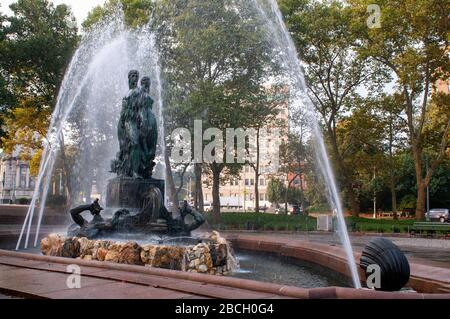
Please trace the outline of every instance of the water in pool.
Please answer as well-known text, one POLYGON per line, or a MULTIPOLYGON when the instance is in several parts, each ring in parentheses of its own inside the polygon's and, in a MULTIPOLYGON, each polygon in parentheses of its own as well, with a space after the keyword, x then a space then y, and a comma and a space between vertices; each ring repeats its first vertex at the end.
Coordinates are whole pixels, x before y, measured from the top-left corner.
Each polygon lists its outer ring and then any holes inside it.
POLYGON ((305 288, 311 288, 335 286, 344 287, 350 287, 351 283, 349 279, 324 267, 310 263, 286 257, 279 256, 275 254, 257 252, 241 250, 235 250, 238 259, 240 267, 233 273, 232 277, 261 281, 285 285, 295 286, 305 288))

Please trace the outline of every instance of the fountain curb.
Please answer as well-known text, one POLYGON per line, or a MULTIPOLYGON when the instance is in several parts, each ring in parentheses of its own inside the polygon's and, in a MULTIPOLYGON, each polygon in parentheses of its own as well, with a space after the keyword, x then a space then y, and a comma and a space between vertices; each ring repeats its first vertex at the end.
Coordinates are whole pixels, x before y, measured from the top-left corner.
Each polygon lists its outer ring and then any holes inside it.
MULTIPOLYGON (((234 247, 238 248, 275 253, 282 256, 291 257, 321 265, 346 276, 350 278, 350 272, 348 268, 343 248, 318 243, 314 243, 295 239, 279 239, 269 238, 263 239, 262 236, 224 234, 224 237, 232 243, 234 247)), ((414 263, 410 263, 411 269, 411 275, 407 286, 411 287, 421 294, 444 294, 446 299, 450 299, 450 281, 443 281, 438 278, 450 278, 450 270, 446 269, 414 263)), ((359 260, 361 253, 354 252, 355 261, 357 262, 360 278, 365 278, 364 272, 359 266, 359 260)), ((338 288, 341 289, 349 289, 347 288, 338 288)), ((344 292, 340 289, 340 293, 344 292)))
POLYGON ((95 261, 38 255, 26 253, 0 250, 0 256, 6 256, 18 258, 23 258, 36 261, 51 262, 62 264, 76 264, 82 266, 93 267, 111 270, 126 271, 132 273, 138 273, 180 279, 241 289, 251 290, 259 292, 273 294, 288 298, 311 299, 450 299, 450 294, 399 293, 383 292, 368 290, 359 290, 351 288, 329 287, 308 289, 282 285, 228 277, 220 277, 203 274, 187 273, 179 271, 145 267, 139 266, 95 261))

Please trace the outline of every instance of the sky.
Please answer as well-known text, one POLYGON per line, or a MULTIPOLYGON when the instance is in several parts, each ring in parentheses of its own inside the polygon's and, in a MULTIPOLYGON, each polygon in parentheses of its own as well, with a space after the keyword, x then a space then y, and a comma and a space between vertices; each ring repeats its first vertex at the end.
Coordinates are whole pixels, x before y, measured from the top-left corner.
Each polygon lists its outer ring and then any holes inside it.
MULTIPOLYGON (((77 20, 78 25, 81 26, 81 24, 87 16, 90 10, 98 5, 103 4, 106 0, 50 0, 54 5, 65 4, 69 5, 72 9, 72 11, 77 20)), ((12 13, 9 9, 9 5, 17 1, 18 0, 0 0, 0 11, 9 15, 12 13)))

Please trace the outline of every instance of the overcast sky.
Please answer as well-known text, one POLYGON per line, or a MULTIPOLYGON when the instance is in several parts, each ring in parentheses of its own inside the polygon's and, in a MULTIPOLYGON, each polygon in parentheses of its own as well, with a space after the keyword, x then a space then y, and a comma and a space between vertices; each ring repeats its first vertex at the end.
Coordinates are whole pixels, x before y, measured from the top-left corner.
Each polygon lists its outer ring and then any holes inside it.
MULTIPOLYGON (((81 26, 81 24, 87 16, 89 11, 96 6, 105 2, 105 0, 53 0, 49 1, 57 5, 62 4, 66 4, 70 6, 77 20, 78 25, 81 26)), ((12 13, 9 9, 9 5, 18 1, 16 0, 0 0, 0 8, 1 12, 9 15, 12 13)))

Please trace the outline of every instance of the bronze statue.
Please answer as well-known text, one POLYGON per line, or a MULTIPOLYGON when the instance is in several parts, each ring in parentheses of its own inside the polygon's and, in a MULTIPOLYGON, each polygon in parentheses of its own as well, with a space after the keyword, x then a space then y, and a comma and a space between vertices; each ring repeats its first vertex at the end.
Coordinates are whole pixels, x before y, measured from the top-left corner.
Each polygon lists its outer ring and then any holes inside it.
POLYGON ((147 179, 151 178, 155 159, 158 136, 156 119, 152 111, 153 101, 149 94, 150 88, 150 77, 144 77, 141 81, 141 88, 138 87, 139 76, 139 72, 135 70, 131 70, 128 75, 129 85, 129 93, 123 98, 121 113, 118 126, 118 136, 120 149, 116 159, 112 162, 111 171, 116 173, 122 177, 140 178, 147 179))
POLYGON ((139 143, 142 150, 141 156, 142 156, 139 167, 139 175, 145 178, 150 178, 155 164, 154 161, 156 154, 156 150, 158 138, 157 121, 152 111, 153 105, 153 99, 149 96, 151 82, 149 77, 143 77, 141 81, 140 101, 139 116, 139 143))
POLYGON ((101 210, 98 199, 89 205, 82 205, 69 211, 75 224, 69 226, 68 235, 73 236, 93 238, 103 235, 120 232, 163 233, 178 236, 182 235, 189 236, 191 231, 201 226, 205 221, 205 217, 200 213, 190 208, 186 201, 180 209, 181 216, 174 218, 164 205, 164 181, 152 178, 158 138, 158 131, 156 118, 152 111, 154 102, 150 95, 150 88, 151 82, 149 77, 142 77, 139 88, 139 71, 131 70, 128 75, 129 91, 122 101, 122 107, 117 130, 120 150, 111 164, 111 171, 117 174, 117 177, 108 181, 106 200, 107 208, 117 209, 111 218, 103 219, 100 214, 101 210), (88 223, 80 214, 86 210, 90 211, 94 217, 92 221, 88 223), (187 224, 184 218, 190 214, 194 220, 187 224))

